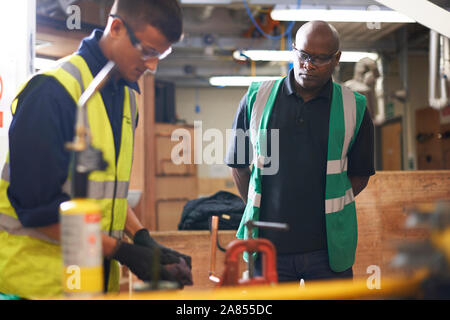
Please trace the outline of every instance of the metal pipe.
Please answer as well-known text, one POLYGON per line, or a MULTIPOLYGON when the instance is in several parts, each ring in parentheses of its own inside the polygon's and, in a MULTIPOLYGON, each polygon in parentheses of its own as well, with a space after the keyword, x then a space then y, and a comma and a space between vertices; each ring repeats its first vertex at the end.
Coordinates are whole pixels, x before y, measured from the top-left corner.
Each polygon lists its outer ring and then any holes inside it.
POLYGON ((438 110, 439 110, 448 105, 449 101, 447 93, 447 82, 450 75, 448 74, 448 67, 450 58, 449 55, 449 39, 445 37, 430 29, 430 41, 429 64, 429 102, 430 106, 438 110), (440 89, 440 98, 437 97, 437 81, 439 81, 440 89), (438 60, 438 55, 440 52, 440 57, 438 60), (439 69, 439 75, 438 72, 438 67, 439 69))
POLYGON ((109 61, 96 76, 89 85, 87 89, 83 92, 77 103, 76 134, 75 138, 73 143, 67 143, 67 149, 72 150, 81 151, 87 149, 91 141, 89 125, 88 121, 87 108, 87 103, 96 93, 100 91, 105 84, 111 77, 115 70, 116 65, 113 61, 109 61))
POLYGON ((211 225, 211 233, 212 233, 211 237, 210 256, 210 264, 209 279, 214 282, 216 283, 220 282, 220 278, 215 275, 216 256, 218 229, 219 217, 217 216, 212 216, 211 225))

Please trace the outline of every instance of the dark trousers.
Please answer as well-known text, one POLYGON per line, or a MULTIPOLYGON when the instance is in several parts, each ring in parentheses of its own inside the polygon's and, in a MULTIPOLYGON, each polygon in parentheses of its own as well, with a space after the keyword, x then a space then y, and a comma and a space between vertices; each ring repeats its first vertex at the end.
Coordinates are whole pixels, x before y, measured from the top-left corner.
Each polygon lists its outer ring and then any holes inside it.
MULTIPOLYGON (((353 279, 353 274, 352 267, 342 272, 335 272, 329 267, 328 250, 320 250, 312 252, 299 254, 277 254, 277 264, 278 282, 290 282, 299 281, 302 279, 305 281, 309 280, 342 279, 353 279)), ((255 276, 262 276, 262 269, 261 254, 259 254, 255 262, 255 276)))

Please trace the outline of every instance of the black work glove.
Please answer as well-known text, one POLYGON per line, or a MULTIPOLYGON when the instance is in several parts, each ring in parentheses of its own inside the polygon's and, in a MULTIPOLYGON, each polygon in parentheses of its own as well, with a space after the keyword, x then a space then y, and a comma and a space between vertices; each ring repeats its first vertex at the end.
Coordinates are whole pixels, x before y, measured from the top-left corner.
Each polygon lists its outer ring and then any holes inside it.
POLYGON ((164 269, 168 272, 176 279, 179 284, 181 284, 181 288, 182 288, 187 285, 193 285, 192 275, 191 271, 183 258, 179 258, 180 262, 178 264, 174 264, 164 265, 164 269))
POLYGON ((140 280, 147 281, 155 280, 155 276, 162 280, 178 282, 182 286, 182 282, 177 279, 175 275, 164 268, 164 265, 173 265, 179 263, 179 259, 168 256, 160 255, 160 261, 155 261, 158 252, 149 248, 137 245, 126 243, 118 240, 117 246, 112 254, 108 258, 117 260, 123 265, 127 266, 140 280), (155 274, 156 267, 157 267, 159 274, 155 274))
POLYGON ((135 235, 133 240, 135 244, 143 246, 150 248, 154 248, 157 247, 161 250, 162 256, 170 257, 170 259, 174 259, 172 257, 183 258, 190 269, 192 269, 191 261, 191 257, 187 255, 178 252, 172 249, 166 247, 160 244, 151 237, 149 231, 146 229, 142 229, 137 231, 135 235))

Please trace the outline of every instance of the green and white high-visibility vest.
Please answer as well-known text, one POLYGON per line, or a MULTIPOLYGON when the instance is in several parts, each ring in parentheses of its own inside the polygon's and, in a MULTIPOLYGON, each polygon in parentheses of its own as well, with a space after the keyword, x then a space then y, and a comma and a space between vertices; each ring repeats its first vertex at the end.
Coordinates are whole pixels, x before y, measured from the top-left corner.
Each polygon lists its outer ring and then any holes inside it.
MULTIPOLYGON (((364 114, 366 106, 366 100, 364 96, 334 82, 330 114, 325 199, 325 206, 327 241, 330 268, 336 272, 341 272, 351 267, 354 263, 357 240, 357 223, 354 196, 351 183, 347 175, 348 153, 358 133, 364 114)), ((283 82, 284 78, 277 80, 254 83, 249 87, 247 95, 247 115, 250 120, 249 129, 250 138, 253 148, 253 165, 250 179, 247 203, 237 234, 239 239, 248 239, 248 233, 245 224, 248 220, 259 220, 262 186, 262 178, 267 151, 265 149, 268 124, 278 91, 283 82)), ((254 227, 252 237, 258 237, 258 230, 254 227)), ((300 202, 298 206, 300 211, 302 206, 300 202)))
MULTIPOLYGON (((9 155, 2 171, 0 185, 0 293, 13 294, 24 298, 39 297, 48 297, 61 295, 63 291, 62 282, 63 268, 60 245, 35 229, 23 227, 7 195, 7 191, 10 181, 9 155)), ((105 171, 96 171, 91 173, 88 178, 88 198, 98 203, 102 209, 101 229, 103 233, 118 238, 122 237, 124 230, 126 218, 128 189, 131 172, 134 140, 134 134, 137 118, 137 99, 135 91, 126 87, 125 92, 122 128, 121 145, 117 161, 112 129, 101 94, 97 92, 87 104, 88 122, 92 136, 92 145, 102 151, 108 166, 105 171)), ((60 61, 54 69, 44 72, 45 75, 54 77, 68 92, 76 104, 82 93, 93 80, 93 76, 85 60, 80 55, 72 55, 60 61)), ((118 291, 120 272, 118 262, 113 260, 111 264, 108 291, 118 291)), ((20 94, 28 85, 34 85, 29 81, 22 87, 12 105, 12 113, 15 114, 20 94)), ((61 187, 65 193, 70 194, 70 183, 69 178, 61 187)))

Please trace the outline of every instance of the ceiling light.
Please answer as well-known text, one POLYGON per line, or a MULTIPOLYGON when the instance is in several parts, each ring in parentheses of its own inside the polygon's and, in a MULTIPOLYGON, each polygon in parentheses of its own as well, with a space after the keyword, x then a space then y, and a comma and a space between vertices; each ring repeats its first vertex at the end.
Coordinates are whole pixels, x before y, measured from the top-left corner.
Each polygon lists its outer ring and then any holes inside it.
POLYGON ((369 58, 373 60, 378 60, 379 56, 377 53, 364 52, 352 51, 343 51, 340 60, 340 62, 357 62, 364 58, 369 58))
POLYGON ((53 45, 53 43, 45 40, 42 40, 36 39, 35 48, 36 50, 48 47, 53 45))
POLYGON ((44 70, 51 69, 55 64, 56 60, 49 59, 36 57, 34 60, 35 68, 37 70, 44 70))
POLYGON ((210 77, 210 84, 213 86, 225 87, 226 86, 245 87, 249 86, 253 82, 258 82, 272 80, 276 80, 282 78, 279 76, 219 76, 215 77, 210 77))
MULTIPOLYGON (((278 61, 283 62, 288 61, 292 61, 293 57, 293 51, 262 50, 245 50, 243 51, 235 51, 233 54, 234 57, 240 56, 244 56, 254 61, 278 61)), ((349 51, 343 51, 341 57, 340 62, 357 62, 363 58, 366 57, 376 60, 378 59, 378 54, 374 53, 367 52, 349 51)))
POLYGON ((308 7, 302 7, 298 9, 294 6, 283 6, 277 5, 271 13, 271 17, 273 20, 284 21, 306 21, 321 20, 329 22, 359 22, 374 23, 378 22, 391 23, 414 23, 416 21, 396 11, 383 9, 375 10, 362 7, 355 7, 351 8, 337 7, 326 8, 308 7))

